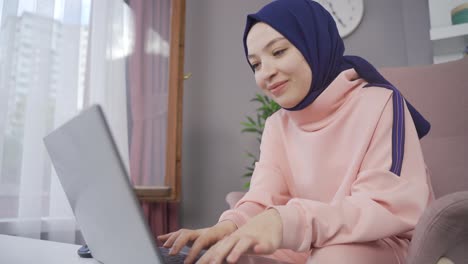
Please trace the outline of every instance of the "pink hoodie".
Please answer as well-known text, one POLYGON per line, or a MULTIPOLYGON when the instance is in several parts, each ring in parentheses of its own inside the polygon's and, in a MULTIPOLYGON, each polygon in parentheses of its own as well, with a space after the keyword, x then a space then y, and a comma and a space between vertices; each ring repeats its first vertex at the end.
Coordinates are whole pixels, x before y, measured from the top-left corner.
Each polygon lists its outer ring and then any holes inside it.
POLYGON ((275 208, 280 214, 283 224, 283 239, 281 247, 298 251, 307 251, 314 247, 320 247, 337 244, 372 241, 393 236, 411 238, 414 227, 433 196, 419 140, 410 114, 405 106, 405 139, 403 164, 400 177, 389 171, 392 163, 392 134, 393 114, 392 91, 381 87, 362 88, 368 83, 359 78, 354 69, 343 71, 316 100, 305 109, 298 111, 279 110, 267 120, 262 138, 260 158, 255 167, 250 189, 234 208, 223 213, 219 221, 231 220, 240 228, 248 219, 268 208, 275 208))

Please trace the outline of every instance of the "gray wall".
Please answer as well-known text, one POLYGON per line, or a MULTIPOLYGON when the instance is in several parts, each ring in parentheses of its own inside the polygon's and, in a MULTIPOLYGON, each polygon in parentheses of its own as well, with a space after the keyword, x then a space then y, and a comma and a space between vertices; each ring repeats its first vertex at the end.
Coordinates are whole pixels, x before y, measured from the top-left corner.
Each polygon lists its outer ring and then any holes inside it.
MULTIPOLYGON (((184 83, 184 90, 182 183, 183 193, 181 208, 181 226, 192 228, 215 224, 219 216, 227 207, 224 198, 228 192, 241 190, 244 182, 241 175, 245 173, 245 167, 249 161, 244 155, 246 150, 255 150, 259 147, 251 134, 242 134, 240 122, 248 115, 252 115, 256 106, 249 101, 259 90, 256 86, 251 72, 244 57, 242 42, 242 35, 246 14, 254 12, 270 1, 264 0, 187 0, 186 29, 185 72, 192 72, 193 76, 184 83)), ((365 0, 365 14, 360 26, 352 35, 345 39, 346 54, 360 55, 378 67, 384 67, 429 64, 432 62, 432 45, 429 39, 429 14, 427 0, 365 0)))

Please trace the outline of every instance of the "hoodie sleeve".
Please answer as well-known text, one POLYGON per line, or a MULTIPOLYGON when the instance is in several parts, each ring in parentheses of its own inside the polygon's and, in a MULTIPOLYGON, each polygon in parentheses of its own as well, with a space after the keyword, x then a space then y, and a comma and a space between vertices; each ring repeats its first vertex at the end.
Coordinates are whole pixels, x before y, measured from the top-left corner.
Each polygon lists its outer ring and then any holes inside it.
POLYGON ((275 205, 285 205, 290 198, 288 187, 283 174, 284 167, 282 163, 285 159, 284 149, 279 135, 274 122, 275 114, 267 119, 265 125, 261 140, 259 161, 255 163, 255 168, 252 176, 249 190, 241 200, 235 205, 234 209, 225 211, 218 221, 231 220, 239 227, 246 223, 247 220, 265 210, 267 207, 275 205))
POLYGON ((405 106, 405 137, 404 154, 400 176, 393 174, 390 170, 392 159, 392 137, 393 109, 392 100, 388 100, 372 137, 370 145, 365 155, 356 178, 351 187, 350 194, 342 199, 331 203, 295 198, 288 201, 286 205, 272 206, 280 213, 283 224, 283 239, 281 247, 299 251, 306 251, 314 247, 321 247, 336 244, 372 241, 392 236, 396 234, 403 236, 410 236, 420 216, 427 206, 432 197, 420 144, 410 113, 405 106))

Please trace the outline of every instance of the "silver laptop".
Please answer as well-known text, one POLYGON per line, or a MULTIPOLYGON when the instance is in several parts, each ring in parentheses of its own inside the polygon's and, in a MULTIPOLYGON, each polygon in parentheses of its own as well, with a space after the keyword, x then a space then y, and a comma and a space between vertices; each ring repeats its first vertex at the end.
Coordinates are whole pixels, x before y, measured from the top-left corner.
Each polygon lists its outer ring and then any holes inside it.
POLYGON ((103 113, 100 107, 96 105, 87 109, 45 137, 44 141, 54 167, 68 199, 84 238, 94 258, 106 264, 151 263, 164 263, 158 252, 153 238, 146 224, 137 199, 130 184, 127 172, 119 155, 103 113))
MULTIPOLYGON (((143 216, 140 205, 135 195, 126 170, 111 134, 110 130, 100 106, 95 105, 81 112, 81 113, 45 137, 44 141, 54 167, 68 199, 84 238, 94 258, 105 264, 126 264, 130 263, 147 264, 172 263, 183 263, 183 256, 177 256, 167 260, 167 251, 163 254, 157 246, 143 216)), ((270 259, 253 256, 244 256, 238 263, 280 263, 270 259)))

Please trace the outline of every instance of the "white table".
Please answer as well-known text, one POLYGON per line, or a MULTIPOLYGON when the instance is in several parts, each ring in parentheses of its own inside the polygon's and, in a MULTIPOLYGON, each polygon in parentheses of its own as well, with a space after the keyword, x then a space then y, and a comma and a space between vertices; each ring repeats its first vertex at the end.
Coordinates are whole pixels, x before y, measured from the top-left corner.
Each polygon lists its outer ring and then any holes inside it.
MULTIPOLYGON (((77 255, 77 250, 82 246, 72 244, 62 243, 50 241, 19 237, 4 235, 0 235, 0 264, 103 264, 93 259, 82 258, 77 255)), ((256 256, 242 256, 238 263, 247 264, 288 264, 286 263, 256 256)))
POLYGON ((81 258, 77 255, 77 251, 81 246, 77 245, 27 238, 4 235, 0 235, 0 263, 9 264, 65 264, 99 264, 99 262, 92 259, 81 258))

